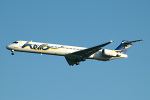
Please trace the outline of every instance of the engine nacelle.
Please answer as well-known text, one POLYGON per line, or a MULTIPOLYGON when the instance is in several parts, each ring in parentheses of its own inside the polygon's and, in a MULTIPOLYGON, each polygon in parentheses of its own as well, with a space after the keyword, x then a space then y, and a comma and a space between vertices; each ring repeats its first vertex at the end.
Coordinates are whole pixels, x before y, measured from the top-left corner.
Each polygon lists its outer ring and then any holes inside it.
POLYGON ((103 48, 102 53, 104 56, 115 57, 119 57, 118 53, 112 50, 104 49, 103 48))

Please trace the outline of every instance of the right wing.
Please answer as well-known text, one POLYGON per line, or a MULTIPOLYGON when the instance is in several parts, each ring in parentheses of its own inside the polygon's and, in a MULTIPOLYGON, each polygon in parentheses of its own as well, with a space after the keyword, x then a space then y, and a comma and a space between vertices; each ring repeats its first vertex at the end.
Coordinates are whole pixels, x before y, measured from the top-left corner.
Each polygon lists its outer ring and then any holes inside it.
POLYGON ((90 48, 86 49, 80 51, 74 52, 70 54, 65 55, 65 57, 69 65, 72 66, 75 64, 77 65, 80 63, 78 62, 84 61, 90 56, 95 53, 101 49, 101 47, 103 47, 115 41, 111 41, 106 43, 90 48))

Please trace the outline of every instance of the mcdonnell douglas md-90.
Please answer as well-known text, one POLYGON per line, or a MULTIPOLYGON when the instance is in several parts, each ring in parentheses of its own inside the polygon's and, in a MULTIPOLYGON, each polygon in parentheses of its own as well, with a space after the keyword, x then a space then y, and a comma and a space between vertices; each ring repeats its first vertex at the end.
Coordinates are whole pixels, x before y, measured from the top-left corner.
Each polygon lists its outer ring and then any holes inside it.
POLYGON ((81 47, 72 46, 62 45, 55 44, 43 43, 28 41, 16 41, 6 47, 7 49, 11 50, 12 54, 13 55, 14 55, 14 51, 24 52, 35 53, 43 54, 56 55, 63 56, 65 57, 67 61, 70 66, 73 66, 74 64, 79 65, 79 62, 84 61, 87 59, 92 59, 104 61, 107 61, 120 58, 127 58, 127 55, 125 54, 129 47, 135 42, 142 41, 142 40, 129 41, 123 40, 119 46, 114 50, 103 49, 101 48, 113 42, 115 41, 111 41, 97 46, 89 48, 81 47))

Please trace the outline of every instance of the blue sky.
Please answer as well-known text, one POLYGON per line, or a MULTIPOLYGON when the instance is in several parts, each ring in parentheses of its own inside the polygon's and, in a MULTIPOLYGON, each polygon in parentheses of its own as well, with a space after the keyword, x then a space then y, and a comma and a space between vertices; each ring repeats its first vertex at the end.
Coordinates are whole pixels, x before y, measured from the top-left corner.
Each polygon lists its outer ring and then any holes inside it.
POLYGON ((0 100, 72 100, 142 100, 150 100, 150 77, 149 55, 150 46, 149 48, 150 26, 150 0, 41 0, 0 0, 0 36, 1 50, 0 57, 1 61, 0 68, 0 100), (134 40, 138 39, 146 39, 142 42, 135 43, 127 52, 129 57, 126 59, 121 59, 105 62, 101 61, 89 60, 82 62, 79 66, 69 67, 64 57, 45 55, 40 55, 36 54, 15 52, 15 56, 12 56, 10 51, 6 49, 6 46, 14 41, 19 40, 34 41, 39 42, 52 43, 85 47, 92 47, 112 40, 116 41, 103 48, 114 49, 120 44, 122 40, 134 40))

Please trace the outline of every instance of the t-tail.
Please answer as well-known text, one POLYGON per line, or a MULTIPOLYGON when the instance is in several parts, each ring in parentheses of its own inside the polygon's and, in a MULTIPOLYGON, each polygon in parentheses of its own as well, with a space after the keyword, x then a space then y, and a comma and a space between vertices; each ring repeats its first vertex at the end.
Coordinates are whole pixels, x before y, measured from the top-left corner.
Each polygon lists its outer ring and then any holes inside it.
POLYGON ((135 42, 144 41, 142 40, 129 41, 123 40, 121 43, 114 51, 125 54, 127 51, 133 44, 135 42))

